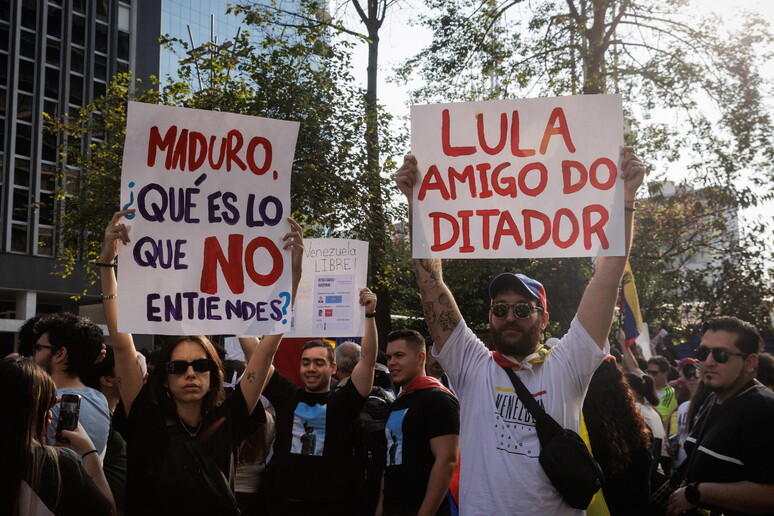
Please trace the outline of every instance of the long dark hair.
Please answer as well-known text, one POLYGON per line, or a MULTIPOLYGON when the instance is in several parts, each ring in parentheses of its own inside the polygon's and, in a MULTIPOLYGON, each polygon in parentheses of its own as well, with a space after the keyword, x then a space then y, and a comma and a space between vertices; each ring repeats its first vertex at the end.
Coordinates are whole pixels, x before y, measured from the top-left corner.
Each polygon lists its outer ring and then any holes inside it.
POLYGON ((591 380, 583 406, 583 413, 594 457, 598 461, 606 476, 611 477, 627 466, 638 451, 650 447, 650 435, 645 422, 637 407, 636 402, 624 379, 623 373, 615 360, 610 357, 598 367, 591 380))
POLYGON ((0 514, 18 514, 21 483, 24 479, 35 492, 39 486, 44 463, 54 464, 56 486, 55 491, 57 504, 61 494, 61 482, 58 465, 58 450, 45 444, 48 425, 48 412, 56 400, 56 387, 50 376, 29 358, 21 357, 9 357, 0 360, 0 391, 5 397, 3 408, 4 417, 0 427, 0 452, 3 458, 3 466, 0 470, 0 514))
POLYGON ((170 360, 174 349, 182 342, 189 341, 199 345, 203 348, 208 358, 214 360, 217 366, 215 370, 210 372, 210 388, 202 398, 201 411, 204 415, 222 402, 225 397, 223 386, 224 379, 222 363, 214 346, 207 337, 200 335, 184 336, 170 337, 165 340, 152 373, 149 377, 150 388, 153 401, 164 409, 169 415, 176 414, 176 407, 165 385, 167 378, 166 365, 170 360))
POLYGON ((629 386, 635 393, 646 400, 655 407, 659 404, 659 400, 657 392, 656 392, 653 380, 649 375, 642 375, 642 376, 632 373, 626 373, 625 376, 629 386))

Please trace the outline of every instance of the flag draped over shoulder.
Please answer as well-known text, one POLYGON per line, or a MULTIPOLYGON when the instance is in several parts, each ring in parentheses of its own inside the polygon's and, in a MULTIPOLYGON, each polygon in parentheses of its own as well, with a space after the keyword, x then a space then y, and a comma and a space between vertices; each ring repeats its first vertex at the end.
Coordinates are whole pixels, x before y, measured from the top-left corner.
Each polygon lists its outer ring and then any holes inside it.
POLYGON ((630 344, 639 336, 642 331, 642 319, 635 282, 630 264, 627 260, 622 281, 622 296, 621 307, 623 315, 623 324, 627 343, 630 344))

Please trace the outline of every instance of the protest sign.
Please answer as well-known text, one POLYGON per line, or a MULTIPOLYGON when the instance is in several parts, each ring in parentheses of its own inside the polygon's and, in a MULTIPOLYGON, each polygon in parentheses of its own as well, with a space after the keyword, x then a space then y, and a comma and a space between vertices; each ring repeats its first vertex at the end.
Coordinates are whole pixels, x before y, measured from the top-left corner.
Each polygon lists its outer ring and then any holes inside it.
POLYGON ((120 247, 119 302, 119 327, 120 331, 174 335, 213 334, 257 335, 282 332, 290 326, 291 252, 283 250, 282 238, 290 229, 290 175, 299 123, 232 114, 129 102, 121 184, 121 208, 137 210, 123 221, 131 228, 129 245, 120 247))
POLYGON ((621 95, 588 95, 582 96, 411 106, 412 151, 418 160, 419 176, 414 190, 412 255, 416 258, 515 258, 613 256, 624 254, 623 182, 618 177, 619 152, 624 139, 621 95))
POLYGON ((368 262, 368 242, 346 239, 320 238, 318 239, 305 239, 302 279, 299 286, 296 304, 294 328, 289 334, 295 337, 352 337, 363 336, 365 328, 364 308, 359 305, 359 291, 366 286, 368 262))

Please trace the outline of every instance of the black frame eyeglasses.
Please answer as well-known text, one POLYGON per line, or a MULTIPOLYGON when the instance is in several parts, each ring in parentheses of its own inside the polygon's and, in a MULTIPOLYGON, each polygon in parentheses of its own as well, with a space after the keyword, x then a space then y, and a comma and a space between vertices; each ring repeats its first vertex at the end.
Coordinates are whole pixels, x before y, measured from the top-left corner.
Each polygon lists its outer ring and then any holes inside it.
POLYGON ((37 352, 43 349, 57 349, 61 346, 50 345, 38 344, 34 344, 33 347, 33 352, 37 352))
POLYGON ((506 318, 511 308, 515 317, 519 319, 525 319, 529 317, 533 311, 543 312, 543 308, 538 306, 534 306, 527 303, 517 303, 512 305, 505 303, 496 303, 491 306, 492 315, 499 319, 506 318))
POLYGON ((750 355, 747 353, 737 353, 729 351, 724 348, 712 348, 705 346, 701 346, 695 350, 697 359, 702 362, 706 361, 710 354, 711 353, 715 362, 723 364, 729 361, 730 356, 739 356, 745 358, 750 355))
POLYGON ((184 374, 188 371, 189 366, 192 367, 195 373, 201 373, 210 372, 216 369, 217 366, 214 360, 203 358, 189 362, 182 360, 174 360, 167 363, 165 369, 167 373, 179 375, 184 374))

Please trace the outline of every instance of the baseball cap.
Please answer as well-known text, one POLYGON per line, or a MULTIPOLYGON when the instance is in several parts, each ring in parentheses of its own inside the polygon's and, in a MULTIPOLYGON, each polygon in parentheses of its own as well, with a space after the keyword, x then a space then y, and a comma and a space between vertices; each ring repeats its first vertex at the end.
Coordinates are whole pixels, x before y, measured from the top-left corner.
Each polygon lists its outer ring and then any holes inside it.
POLYGON ((490 299, 493 299, 497 294, 503 290, 511 290, 525 294, 534 299, 538 300, 543 309, 547 311, 547 302, 545 290, 541 283, 532 279, 525 275, 516 273, 502 273, 494 278, 490 284, 489 289, 489 293, 490 299))

